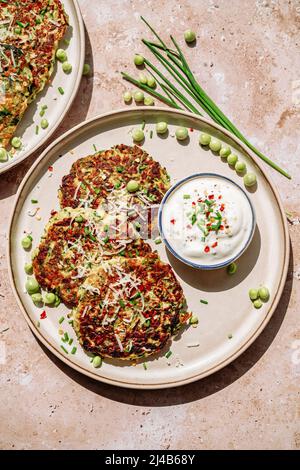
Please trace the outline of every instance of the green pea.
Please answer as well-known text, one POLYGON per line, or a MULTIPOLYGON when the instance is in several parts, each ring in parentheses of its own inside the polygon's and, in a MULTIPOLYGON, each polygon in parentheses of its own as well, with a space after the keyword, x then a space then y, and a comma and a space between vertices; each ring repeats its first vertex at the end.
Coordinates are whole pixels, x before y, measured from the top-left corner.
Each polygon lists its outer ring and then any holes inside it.
POLYGON ((0 147, 0 162, 6 162, 8 159, 8 154, 5 148, 0 147))
POLYGON ((221 149, 220 150, 220 155, 222 158, 226 158, 231 154, 231 150, 229 146, 225 145, 222 145, 221 149))
POLYGON ((245 172, 247 168, 246 169, 246 164, 244 162, 238 161, 237 162, 235 165, 235 169, 237 173, 243 173, 245 172))
POLYGON ((259 298, 264 302, 267 302, 269 300, 270 294, 268 288, 263 286, 259 288, 258 293, 259 298))
POLYGON ((215 152, 219 152, 221 148, 222 145, 220 141, 217 139, 213 137, 212 137, 209 144, 209 148, 213 151, 215 152))
POLYGON ((195 32, 189 29, 184 32, 184 38, 187 43, 191 43, 195 41, 196 37, 196 36, 195 32))
POLYGON ((199 320, 197 316, 193 315, 190 319, 189 322, 191 325, 195 325, 199 323, 199 320))
POLYGON ((123 95, 123 99, 125 103, 130 103, 132 100, 132 94, 128 91, 126 91, 123 95))
POLYGON ((31 295, 31 298, 34 304, 39 304, 43 302, 43 299, 41 294, 40 293, 36 293, 31 295))
POLYGON ((32 275, 33 271, 33 267, 32 263, 26 263, 24 267, 24 270, 26 274, 31 275, 32 275))
POLYGON ((102 364, 102 358, 99 356, 95 356, 93 359, 92 363, 94 368, 99 368, 102 364))
POLYGON ((44 300, 45 304, 49 304, 50 305, 55 303, 56 299, 56 295, 53 293, 46 293, 44 297, 44 300))
POLYGON ((46 119, 42 119, 41 124, 41 128, 44 129, 48 128, 49 124, 48 120, 46 119))
POLYGON ((234 263, 229 264, 227 268, 227 273, 230 275, 232 275, 236 273, 237 269, 237 264, 233 262, 234 263))
POLYGON ((138 54, 137 53, 134 57, 134 64, 138 66, 143 65, 144 63, 144 57, 138 54))
POLYGON ((139 82, 142 84, 147 84, 147 80, 148 80, 147 76, 145 74, 141 73, 139 76, 139 82))
POLYGON ((129 193, 133 193, 138 191, 140 187, 139 182, 134 180, 130 180, 127 184, 126 188, 129 193))
POLYGON ((62 49, 58 49, 56 53, 56 57, 59 61, 63 63, 67 61, 68 58, 67 55, 66 51, 62 49))
POLYGON ((132 133, 132 137, 135 142, 141 142, 143 141, 145 136, 143 130, 141 129, 135 129, 132 133))
POLYGON ((246 187, 251 187, 255 185, 257 181, 256 176, 254 173, 249 173, 251 172, 247 173, 246 174, 243 179, 246 187))
POLYGON ((235 154, 231 153, 227 158, 227 161, 229 165, 234 166, 235 166, 235 165, 238 161, 238 156, 235 154))
POLYGON ((31 249, 32 245, 32 237, 28 236, 27 236, 23 238, 21 242, 22 247, 27 250, 31 249))
POLYGON ((54 307, 56 308, 60 305, 61 301, 61 300, 58 295, 55 295, 55 300, 54 307))
POLYGON ((39 284, 38 283, 34 277, 30 277, 32 278, 28 278, 25 285, 26 291, 31 295, 39 292, 40 288, 39 284))
POLYGON ((258 299, 253 302, 253 306, 257 309, 260 309, 262 307, 262 303, 260 299, 258 299))
POLYGON ((11 145, 16 149, 17 149, 21 148, 22 144, 22 142, 20 138, 18 137, 14 137, 11 141, 11 145))
POLYGON ((168 124, 165 122, 161 121, 156 124, 156 130, 157 134, 163 134, 167 132, 168 128, 168 124))
POLYGON ((140 103, 144 101, 144 93, 140 91, 136 91, 134 94, 134 99, 136 103, 140 103))
POLYGON ((70 74, 72 71, 72 65, 68 62, 64 62, 62 66, 63 71, 67 74, 70 74))
POLYGON ((85 62, 83 69, 83 76, 87 76, 90 75, 91 69, 90 65, 86 63, 85 62))
POLYGON ((211 136, 209 134, 205 133, 201 133, 199 138, 199 142, 200 144, 205 146, 209 145, 211 140, 211 136))
POLYGON ((249 292, 249 298, 253 301, 257 299, 258 297, 258 290, 256 289, 250 289, 249 292))
POLYGON ((152 97, 150 96, 148 96, 144 98, 144 104, 147 106, 152 106, 154 105, 154 101, 152 97))
POLYGON ((147 80, 147 85, 152 88, 156 88, 156 81, 154 77, 153 76, 149 76, 147 80))
POLYGON ((182 141, 188 138, 188 132, 187 128, 183 127, 178 127, 175 133, 177 140, 182 141))

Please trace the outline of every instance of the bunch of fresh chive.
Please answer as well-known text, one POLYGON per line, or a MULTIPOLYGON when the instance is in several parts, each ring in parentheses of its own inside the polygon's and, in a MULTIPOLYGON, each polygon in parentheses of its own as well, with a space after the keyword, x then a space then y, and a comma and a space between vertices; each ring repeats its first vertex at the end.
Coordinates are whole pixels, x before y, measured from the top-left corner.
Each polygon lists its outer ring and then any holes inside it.
POLYGON ((291 177, 288 173, 254 147, 225 115, 206 93, 197 81, 181 49, 174 38, 170 36, 174 49, 169 48, 156 32, 142 16, 142 21, 148 26, 159 42, 153 42, 143 39, 142 41, 164 68, 172 78, 167 78, 158 68, 145 58, 143 58, 143 62, 149 73, 153 76, 163 92, 163 94, 147 84, 139 81, 124 72, 122 75, 125 79, 140 88, 172 107, 179 109, 186 109, 198 115, 202 115, 198 108, 200 107, 217 123, 236 136, 261 159, 284 176, 290 179, 291 177))

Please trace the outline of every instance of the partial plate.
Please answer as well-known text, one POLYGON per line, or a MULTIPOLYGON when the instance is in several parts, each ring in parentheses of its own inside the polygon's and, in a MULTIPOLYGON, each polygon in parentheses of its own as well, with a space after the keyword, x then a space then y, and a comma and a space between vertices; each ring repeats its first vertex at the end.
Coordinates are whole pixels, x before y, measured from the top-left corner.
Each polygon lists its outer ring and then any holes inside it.
POLYGON ((45 346, 64 362, 89 377, 115 385, 143 389, 165 388, 186 384, 211 374, 234 360, 257 338, 269 321, 279 301, 286 280, 289 257, 289 240, 285 215, 276 188, 264 173, 261 164, 249 154, 243 145, 220 127, 208 120, 181 111, 158 108, 151 109, 142 107, 108 113, 79 125, 59 138, 47 148, 26 175, 18 191, 9 229, 9 251, 8 255, 11 284, 21 309, 30 327, 45 346), (171 264, 184 290, 190 310, 200 318, 198 328, 189 328, 171 345, 172 355, 168 360, 162 354, 147 361, 147 371, 141 363, 136 366, 120 365, 107 360, 100 369, 93 369, 89 359, 78 344, 71 326, 66 319, 62 325, 79 349, 75 355, 65 354, 61 348, 58 319, 69 312, 62 304, 57 310, 46 308, 47 318, 40 321, 41 309, 36 308, 24 290, 26 279, 23 266, 31 257, 23 250, 20 243, 25 231, 32 231, 34 246, 38 244, 51 211, 59 209, 57 193, 63 175, 68 173, 73 162, 83 156, 94 153, 94 148, 103 149, 122 143, 132 145, 131 130, 136 126, 140 126, 144 120, 146 137, 143 148, 168 169, 172 183, 194 173, 206 172, 223 174, 243 186, 243 180, 219 157, 198 144, 199 131, 207 132, 230 145, 235 153, 246 162, 248 170, 257 173, 258 188, 247 192, 256 210, 257 226, 251 245, 238 261, 238 269, 235 275, 229 276, 225 269, 207 272, 194 269, 183 264, 166 251, 164 245, 159 245, 158 250, 163 260, 171 264), (271 294, 270 300, 259 310, 254 309, 248 297, 248 290, 261 284, 268 286, 271 294), (179 143, 174 136, 175 130, 178 125, 190 128, 189 141, 179 143), (162 120, 169 122, 169 135, 161 137, 155 133, 155 123, 162 120), (200 303, 201 298, 209 301, 207 305, 200 303), (38 208, 37 214, 32 217, 32 210, 38 208), (31 199, 37 199, 39 204, 32 204, 31 199))
POLYGON ((15 154, 15 156, 4 163, 0 163, 0 174, 4 173, 20 163, 36 151, 51 137, 66 115, 77 93, 81 82, 85 53, 85 39, 84 26, 81 14, 77 0, 61 0, 69 17, 69 21, 70 25, 66 34, 59 46, 67 51, 69 62, 73 65, 72 74, 66 75, 63 71, 60 63, 56 63, 50 82, 38 96, 36 100, 28 107, 15 135, 22 139, 22 149, 15 154), (44 117, 48 120, 49 124, 48 128, 44 130, 39 127, 39 133, 36 135, 36 126, 40 124, 41 118, 39 114, 43 105, 47 105, 47 110, 44 117), (64 89, 64 95, 61 95, 58 90, 59 86, 64 89), (64 39, 70 40, 70 45, 65 45, 64 39))

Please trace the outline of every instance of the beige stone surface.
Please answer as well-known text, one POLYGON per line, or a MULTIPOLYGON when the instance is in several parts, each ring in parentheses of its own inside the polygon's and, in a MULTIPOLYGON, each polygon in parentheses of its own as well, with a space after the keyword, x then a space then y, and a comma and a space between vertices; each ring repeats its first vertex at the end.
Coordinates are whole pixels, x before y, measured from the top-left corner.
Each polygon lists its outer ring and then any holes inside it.
POLYGON ((16 303, 8 280, 6 250, 8 220, 19 184, 37 155, 0 178, 0 399, 0 448, 5 449, 190 449, 300 449, 299 403, 300 353, 299 296, 300 260, 299 234, 300 134, 300 65, 299 48, 300 2, 296 0, 159 0, 79 0, 87 31, 87 61, 92 65, 93 73, 89 78, 83 77, 80 91, 66 119, 57 132, 57 136, 86 118, 123 106, 121 96, 126 87, 119 74, 121 70, 134 71, 131 54, 143 50, 138 39, 151 36, 138 18, 142 13, 166 38, 172 32, 183 44, 182 33, 188 26, 197 32, 197 47, 185 49, 199 80, 224 110, 263 151, 290 171, 294 178, 290 182, 266 167, 279 189, 285 208, 293 214, 290 229, 292 248, 288 278, 280 304, 270 323, 255 343, 236 361, 218 373, 201 381, 181 388, 154 392, 119 389, 89 380, 64 365, 42 347, 30 331, 16 303))

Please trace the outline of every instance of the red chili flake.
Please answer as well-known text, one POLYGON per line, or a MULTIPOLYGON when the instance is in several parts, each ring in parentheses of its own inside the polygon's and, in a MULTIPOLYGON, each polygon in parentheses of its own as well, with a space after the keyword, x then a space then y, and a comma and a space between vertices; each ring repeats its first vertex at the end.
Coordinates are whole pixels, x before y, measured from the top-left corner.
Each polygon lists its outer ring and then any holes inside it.
POLYGON ((225 207, 225 206, 223 203, 220 207, 220 211, 224 211, 225 207))
POLYGON ((211 252, 210 251, 210 247, 208 246, 207 246, 204 248, 204 252, 207 253, 211 252))
POLYGON ((212 248, 213 248, 217 247, 218 243, 219 242, 216 242, 212 244, 212 248))
POLYGON ((219 230, 223 230, 224 229, 224 225, 220 225, 219 230))
POLYGON ((202 203, 203 201, 200 197, 197 201, 198 203, 202 203))
POLYGON ((42 320, 48 317, 47 316, 45 309, 40 315, 40 319, 42 320))
POLYGON ((51 216, 53 216, 57 214, 57 211, 53 210, 51 210, 51 216))
POLYGON ((196 204, 197 203, 193 201, 192 204, 192 206, 195 206, 196 204))
POLYGON ((52 172, 53 170, 53 166, 49 166, 48 169, 48 171, 52 172))
POLYGON ((192 128, 189 129, 191 133, 192 132, 195 130, 192 128))
POLYGON ((170 221, 174 226, 175 222, 175 219, 171 219, 170 221))
POLYGON ((218 199, 220 199, 218 200, 222 199, 222 195, 219 195, 218 199))
POLYGON ((212 194, 213 195, 209 195, 208 199, 210 200, 214 199, 214 195, 212 194))

